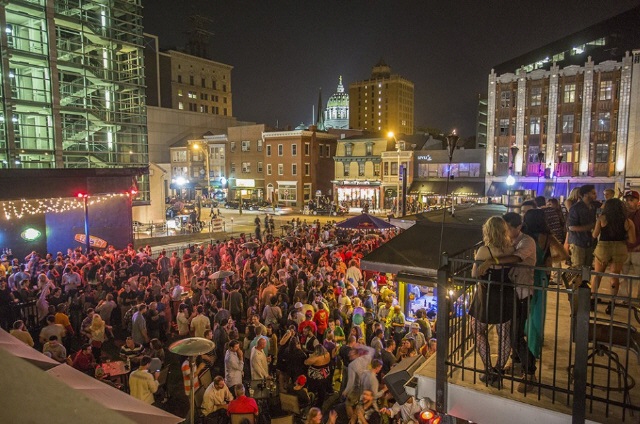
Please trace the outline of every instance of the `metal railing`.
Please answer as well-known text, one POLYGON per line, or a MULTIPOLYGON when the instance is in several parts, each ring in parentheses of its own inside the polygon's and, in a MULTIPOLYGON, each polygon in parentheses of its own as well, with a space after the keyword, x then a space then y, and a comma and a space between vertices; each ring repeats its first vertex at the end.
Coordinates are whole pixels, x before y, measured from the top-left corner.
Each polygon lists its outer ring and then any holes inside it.
MULTIPOLYGON (((523 285, 506 280, 488 282, 472 276, 474 247, 450 256, 445 254, 438 275, 438 296, 436 378, 436 407, 445 413, 448 383, 494 385, 499 395, 512 397, 572 415, 574 423, 584 423, 586 418, 619 422, 637 422, 640 415, 640 388, 636 387, 636 379, 640 378, 640 299, 633 297, 633 287, 640 284, 640 276, 597 273, 588 268, 572 269, 517 266, 523 272, 525 267, 539 276, 540 286, 523 285), (534 346, 536 367, 535 379, 525 378, 516 362, 518 354, 516 332, 518 290, 530 289, 533 294, 523 301, 531 312, 535 308, 543 313, 536 318, 530 313, 526 317, 528 324, 542 329, 539 352, 534 346), (509 322, 513 349, 508 347, 511 356, 503 370, 492 370, 497 361, 495 353, 503 353, 499 348, 498 324, 488 324, 487 338, 489 347, 488 364, 484 364, 476 335, 481 328, 480 322, 509 322), (596 294, 593 302, 589 281, 601 277, 601 288, 606 280, 614 278, 627 285, 627 295, 596 294), (471 305, 475 297, 482 298, 494 309, 485 308, 481 317, 471 305), (544 276, 553 275, 557 284, 544 285, 544 276), (614 304, 612 314, 605 313, 605 306, 598 303, 614 304), (498 299, 486 300, 497 293, 498 299), (519 384, 525 388, 524 393, 518 390, 519 384), (488 319, 497 312, 500 317, 488 319), (478 295, 483 289, 486 296, 478 295)), ((533 326, 525 329, 530 347, 534 331, 533 326)))

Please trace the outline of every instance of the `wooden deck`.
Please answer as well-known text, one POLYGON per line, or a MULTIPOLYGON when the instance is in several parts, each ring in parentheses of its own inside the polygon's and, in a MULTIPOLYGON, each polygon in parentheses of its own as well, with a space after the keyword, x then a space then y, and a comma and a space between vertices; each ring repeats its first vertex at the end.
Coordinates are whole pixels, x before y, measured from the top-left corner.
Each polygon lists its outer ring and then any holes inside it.
MULTIPOLYGON (((484 366, 473 345, 469 346, 464 357, 461 361, 466 369, 456 368, 450 377, 450 383, 462 386, 493 395, 572 415, 572 397, 566 393, 572 387, 569 370, 570 360, 575 354, 575 346, 571 341, 570 330, 571 326, 570 305, 566 294, 555 290, 548 293, 543 351, 538 362, 537 379, 544 385, 555 387, 556 389, 537 387, 531 392, 524 394, 517 392, 518 381, 513 378, 520 379, 520 370, 507 364, 510 370, 504 380, 504 387, 500 390, 486 385, 479 380, 481 373, 475 373, 473 369, 483 370, 484 366)), ((614 366, 607 355, 597 356, 588 363, 598 365, 588 368, 587 381, 591 381, 604 388, 587 387, 587 396, 596 396, 609 401, 591 401, 587 398, 587 420, 605 423, 640 423, 640 410, 632 416, 629 409, 623 411, 621 407, 610 404, 615 401, 623 402, 625 393, 621 391, 607 390, 603 387, 624 387, 623 380, 618 381, 618 373, 608 371, 607 367, 614 366)), ((634 352, 621 348, 614 348, 613 352, 617 354, 620 362, 626 369, 630 377, 628 386, 632 386, 627 392, 632 405, 640 406, 640 359, 634 352)), ((640 327, 633 314, 627 307, 615 307, 613 320, 625 323, 631 322, 636 328, 640 327)), ((435 379, 436 361, 430 361, 419 373, 435 379)), ((492 363, 496 361, 497 337, 494 329, 490 332, 492 363)), ((608 320, 609 316, 604 313, 606 305, 599 304, 596 317, 608 320)))

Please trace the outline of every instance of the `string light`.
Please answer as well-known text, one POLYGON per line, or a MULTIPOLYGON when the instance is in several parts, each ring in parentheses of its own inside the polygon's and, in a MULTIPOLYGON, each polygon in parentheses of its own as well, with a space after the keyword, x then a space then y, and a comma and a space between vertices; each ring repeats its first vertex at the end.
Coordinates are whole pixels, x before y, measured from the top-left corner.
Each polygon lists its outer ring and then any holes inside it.
MULTIPOLYGON (((81 209, 85 206, 83 197, 78 198, 53 198, 30 200, 22 199, 18 201, 5 201, 1 202, 4 215, 7 221, 13 218, 20 219, 27 215, 33 215, 49 213, 60 213, 77 209, 81 209)), ((113 193, 101 195, 89 195, 89 205, 97 204, 113 198, 126 197, 132 196, 128 191, 127 193, 113 193)))

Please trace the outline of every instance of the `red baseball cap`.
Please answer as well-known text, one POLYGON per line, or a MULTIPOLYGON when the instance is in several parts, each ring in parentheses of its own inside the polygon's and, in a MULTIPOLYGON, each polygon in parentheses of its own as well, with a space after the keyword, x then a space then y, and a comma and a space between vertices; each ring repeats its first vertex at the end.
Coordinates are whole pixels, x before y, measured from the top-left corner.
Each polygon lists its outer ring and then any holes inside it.
POLYGON ((307 380, 306 376, 302 375, 300 375, 296 380, 296 384, 300 386, 304 386, 305 385, 307 380))
POLYGON ((640 194, 638 191, 632 190, 626 190, 624 194, 624 198, 631 197, 640 200, 640 194))

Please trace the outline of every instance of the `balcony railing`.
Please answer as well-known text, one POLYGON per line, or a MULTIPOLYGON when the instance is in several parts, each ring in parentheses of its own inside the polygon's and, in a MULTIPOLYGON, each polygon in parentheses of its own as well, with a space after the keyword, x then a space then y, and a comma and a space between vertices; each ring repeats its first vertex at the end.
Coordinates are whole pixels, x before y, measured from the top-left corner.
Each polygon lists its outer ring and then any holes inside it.
MULTIPOLYGON (((635 385, 640 376, 640 335, 637 330, 640 326, 640 301, 632 288, 640 284, 640 276, 595 273, 589 269, 536 268, 520 266, 534 270, 541 276, 551 275, 559 284, 524 286, 508 282, 485 282, 472 276, 473 257, 476 247, 445 258, 438 275, 437 356, 421 373, 436 376, 436 404, 439 411, 447 412, 447 384, 455 384, 571 415, 574 423, 583 423, 587 419, 599 422, 636 423, 640 416, 640 388, 635 385), (542 322, 529 314, 529 324, 538 322, 540 349, 537 354, 535 377, 521 394, 517 388, 524 378, 519 365, 514 360, 512 350, 500 351, 498 347, 497 325, 488 325, 489 365, 484 365, 475 335, 481 329, 477 323, 487 321, 486 317, 470 317, 469 312, 470 306, 481 285, 489 294, 499 296, 497 303, 502 309, 496 312, 505 321, 515 313, 518 287, 533 289, 534 294, 526 301, 530 311, 536 307, 542 322), (480 379, 490 365, 496 366, 497 354, 512 354, 501 376, 494 381, 502 381, 501 388, 492 387, 491 380, 484 382, 480 379), (591 310, 591 293, 588 283, 595 278, 601 278, 601 292, 596 295, 597 303, 595 310, 591 310), (626 295, 605 294, 612 278, 617 278, 628 291, 626 295), (615 304, 612 315, 605 313, 605 308, 611 301, 615 304)), ((515 338, 515 325, 508 334, 515 338)))
POLYGON ((558 163, 554 166, 556 166, 555 171, 555 176, 560 177, 569 177, 573 176, 573 163, 569 163, 563 162, 565 163, 558 163))

